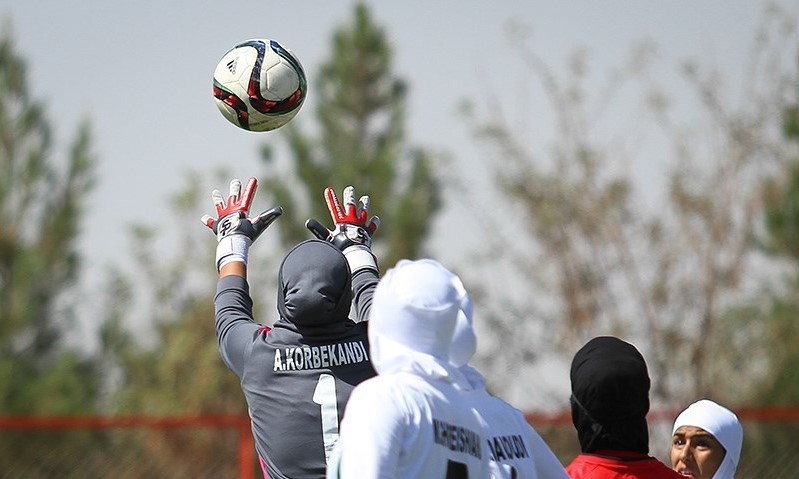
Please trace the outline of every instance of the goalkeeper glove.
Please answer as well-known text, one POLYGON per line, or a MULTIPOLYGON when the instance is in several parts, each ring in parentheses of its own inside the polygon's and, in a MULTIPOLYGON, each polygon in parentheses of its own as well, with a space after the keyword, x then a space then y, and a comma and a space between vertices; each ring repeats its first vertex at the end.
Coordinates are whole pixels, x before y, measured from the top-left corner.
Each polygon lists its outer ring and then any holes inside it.
POLYGON ((324 192, 327 205, 335 226, 332 231, 327 228, 314 219, 306 220, 306 226, 317 238, 328 241, 342 251, 349 264, 351 273, 367 268, 378 272, 376 259, 371 250, 371 238, 380 225, 380 219, 376 216, 368 217, 369 196, 362 196, 356 204, 355 197, 355 191, 353 186, 347 186, 344 191, 344 208, 340 203, 333 189, 329 187, 324 192))
POLYGON ((235 261, 240 261, 246 265, 248 257, 248 250, 251 245, 282 212, 282 208, 277 206, 263 212, 254 218, 249 217, 249 210, 257 188, 257 178, 250 177, 242 193, 241 189, 242 185, 240 180, 234 178, 230 184, 229 196, 226 202, 219 190, 215 189, 212 193, 212 197, 217 213, 216 218, 206 214, 200 220, 216 234, 218 241, 216 253, 216 264, 218 272, 225 264, 235 261))

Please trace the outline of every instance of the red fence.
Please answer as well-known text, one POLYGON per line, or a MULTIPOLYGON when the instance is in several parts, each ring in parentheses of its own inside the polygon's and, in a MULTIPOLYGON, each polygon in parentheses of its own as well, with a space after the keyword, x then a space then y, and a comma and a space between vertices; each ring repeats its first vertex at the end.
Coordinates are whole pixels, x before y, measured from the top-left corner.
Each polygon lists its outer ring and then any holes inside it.
MULTIPOLYGON (((240 415, 204 415, 171 417, 131 416, 0 416, 0 475, 3 479, 48 477, 73 478, 113 477, 118 478, 168 478, 193 477, 252 479, 260 476, 248 418, 240 415)), ((761 408, 735 408, 745 430, 744 448, 737 478, 792 477, 799 468, 799 456, 796 445, 799 440, 799 406, 761 408)), ((579 452, 568 412, 554 414, 531 413, 526 416, 565 464, 579 452)), ((672 422, 679 410, 660 410, 650 413, 651 453, 666 463, 672 422)))
MULTIPOLYGON (((21 438, 27 435, 35 441, 37 431, 46 432, 49 440, 58 431, 62 432, 63 440, 69 442, 70 432, 101 430, 123 430, 138 429, 167 434, 171 431, 191 431, 199 429, 234 432, 233 440, 226 438, 227 443, 216 449, 219 457, 213 460, 218 462, 220 457, 230 456, 229 451, 235 449, 236 462, 230 461, 230 465, 221 467, 228 471, 226 476, 242 479, 254 479, 258 462, 255 453, 249 418, 241 415, 204 415, 169 417, 128 416, 0 416, 0 430, 16 431, 21 438), (235 447, 231 448, 231 442, 235 442, 235 447)), ((4 459, 10 461, 9 468, 0 468, 0 477, 6 478, 9 471, 17 471, 13 477, 36 477, 36 472, 31 473, 24 464, 14 464, 15 456, 4 459)), ((74 464, 65 468, 78 477, 93 477, 80 472, 80 461, 77 457, 74 464)), ((55 457, 43 447, 41 457, 33 458, 36 465, 55 457)), ((149 477, 181 477, 167 464, 164 473, 149 477)), ((126 477, 124 472, 111 473, 115 466, 109 465, 107 471, 101 477, 126 477)), ((119 461, 119 454, 109 454, 109 463, 127 464, 131 461, 119 461)), ((59 467, 54 467, 62 478, 64 470, 59 467)), ((138 477, 135 471, 130 471, 132 477, 138 477)), ((9 440, 9 435, 5 432, 4 439, 9 440)), ((103 442, 103 437, 98 437, 97 442, 103 442)), ((222 477, 211 474, 206 477, 222 477)))

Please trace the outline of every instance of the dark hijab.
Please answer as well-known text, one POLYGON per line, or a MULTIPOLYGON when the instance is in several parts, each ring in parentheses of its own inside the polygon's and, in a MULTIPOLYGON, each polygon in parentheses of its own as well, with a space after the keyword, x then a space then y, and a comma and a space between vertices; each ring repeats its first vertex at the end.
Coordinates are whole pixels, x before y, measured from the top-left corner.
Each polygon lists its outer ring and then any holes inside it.
POLYGON ((316 240, 307 240, 294 247, 284 258, 279 271, 279 284, 277 305, 281 318, 298 326, 319 327, 347 321, 351 303, 351 284, 349 267, 343 254, 334 246, 326 241, 316 240))
POLYGON ((573 422, 577 432, 582 452, 588 453, 600 450, 632 451, 648 454, 648 431, 646 416, 649 410, 649 395, 650 381, 644 358, 634 346, 615 337, 596 337, 584 345, 576 354, 572 362, 570 374, 572 394, 570 398, 573 422))

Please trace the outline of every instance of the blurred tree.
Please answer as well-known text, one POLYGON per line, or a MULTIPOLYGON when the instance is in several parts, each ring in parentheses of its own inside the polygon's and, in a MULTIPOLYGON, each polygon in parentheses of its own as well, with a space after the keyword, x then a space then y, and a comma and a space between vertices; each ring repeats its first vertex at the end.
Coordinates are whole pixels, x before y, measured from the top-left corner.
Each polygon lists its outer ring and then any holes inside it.
POLYGON ((201 199, 209 196, 201 193, 199 175, 191 174, 185 187, 172 195, 169 207, 171 220, 170 238, 161 238, 156 234, 159 230, 150 226, 134 225, 131 230, 132 249, 135 271, 127 274, 119 270, 110 271, 103 315, 107 320, 101 334, 105 364, 114 366, 105 372, 114 393, 108 406, 112 411, 157 414, 173 414, 245 411, 236 379, 219 358, 214 328, 213 294, 216 277, 213 256, 214 235, 199 223, 200 216, 213 208, 209 199, 203 209, 201 199))
POLYGON ((331 57, 320 68, 316 89, 312 91, 316 101, 320 135, 317 140, 299 128, 297 119, 285 127, 291 159, 288 172, 276 175, 272 149, 265 146, 262 157, 270 170, 263 175, 266 190, 285 211, 279 223, 283 243, 287 247, 312 236, 303 226, 306 218, 314 218, 328 226, 332 225, 323 197, 324 188, 331 185, 339 197, 347 184, 355 186, 357 195, 370 195, 371 213, 381 216, 382 223, 373 246, 383 268, 392 266, 398 259, 419 257, 423 250, 423 242, 429 231, 433 216, 440 206, 439 184, 434 173, 435 155, 420 148, 410 148, 405 144, 404 131, 406 84, 391 73, 391 48, 384 32, 374 21, 366 4, 359 3, 355 6, 353 23, 338 29, 333 35, 331 57))
MULTIPOLYGON (((319 145, 299 131, 295 120, 279 132, 287 135, 296 176, 263 174, 253 211, 265 204, 284 204, 284 215, 254 246, 249 270, 250 284, 273 286, 253 288, 257 314, 275 302, 257 291, 274 291, 277 267, 286 249, 269 248, 269 237, 282 242, 284 247, 312 236, 304 227, 305 218, 313 217, 331 225, 322 194, 325 185, 336 187, 339 197, 345 185, 354 184, 357 194, 370 194, 374 211, 384 219, 379 237, 387 254, 379 256, 383 264, 392 264, 397 258, 417 255, 439 201, 438 186, 431 170, 432 155, 418 150, 403 156, 402 127, 405 88, 401 81, 391 78, 389 48, 382 31, 373 22, 365 5, 356 5, 354 24, 335 33, 333 58, 323 65, 319 83, 318 116, 324 134, 319 145), (303 214, 300 205, 310 208, 303 214)), ((175 249, 165 248, 156 228, 135 225, 132 232, 135 273, 110 272, 104 317, 109 318, 102 333, 104 363, 115 365, 107 371, 111 410, 157 413, 243 411, 244 403, 235 376, 227 370, 218 355, 213 326, 213 292, 216 276, 213 267, 213 234, 202 231, 197 218, 213 209, 207 193, 199 191, 200 179, 196 174, 172 200, 170 232, 179 235, 166 239, 175 249), (149 342, 140 341, 149 335, 129 333, 134 318, 150 318, 154 327, 149 342)), ((264 162, 272 164, 272 151, 264 150, 264 162)), ((222 170, 214 177, 230 179, 222 170)))
POLYGON ((25 58, 16 52, 10 29, 6 28, 0 39, 0 178, 0 305, 0 410, 4 413, 69 413, 92 411, 97 390, 95 365, 78 351, 69 349, 64 339, 76 324, 77 282, 81 264, 77 244, 84 205, 94 181, 95 160, 91 152, 91 135, 88 123, 82 124, 62 164, 54 158, 51 149, 51 131, 43 106, 30 95, 25 58))
MULTIPOLYGON (((799 371, 796 367, 799 357, 799 266, 799 158, 795 148, 799 143, 799 100, 796 95, 799 91, 799 75, 793 75, 794 96, 782 110, 782 131, 787 144, 794 147, 786 153, 784 165, 764 182, 760 190, 765 211, 756 235, 756 243, 760 249, 780 264, 771 281, 761 284, 760 295, 749 303, 732 310, 728 317, 735 326, 749 323, 747 330, 752 342, 758 343, 758 348, 749 351, 747 361, 758 365, 761 371, 747 397, 747 402, 760 406, 794 406, 799 403, 799 371)), ((774 476, 791 476, 788 472, 781 474, 777 471, 782 463, 789 468, 791 453, 780 451, 792 451, 796 449, 796 439, 799 434, 799 425, 794 421, 751 421, 745 424, 745 443, 738 472, 742 477, 760 477, 767 474, 774 476)))
MULTIPOLYGON (((71 334, 77 325, 76 308, 80 301, 79 280, 81 261, 77 246, 84 205, 93 186, 95 163, 91 150, 91 134, 88 122, 81 124, 68 151, 58 160, 52 150, 51 131, 44 106, 33 98, 30 91, 25 58, 16 51, 9 26, 0 33, 0 216, 0 357, 0 415, 89 413, 94 409, 98 393, 97 364, 85 351, 72 347, 68 341, 80 339, 71 334)), ((42 450, 63 450, 66 446, 83 451, 97 444, 85 436, 68 438, 57 435, 44 436, 32 446, 29 440, 20 440, 20 435, 6 431, 0 438, 0 461, 5 472, 22 464, 30 464, 36 472, 42 450)))
MULTIPOLYGON (((329 215, 321 193, 326 186, 333 186, 339 196, 346 185, 355 185, 357 195, 370 194, 372 211, 383 218, 375 249, 382 243, 385 254, 378 254, 382 264, 392 264, 397 258, 417 255, 439 201, 438 186, 431 171, 432 155, 420 150, 403 152, 404 84, 390 76, 390 53, 383 32, 375 26, 365 5, 355 7, 355 24, 335 33, 333 57, 321 69, 318 92, 318 116, 323 132, 319 144, 298 130, 297 119, 279 131, 287 136, 295 172, 276 176, 272 150, 264 146, 263 159, 271 169, 259 178, 261 183, 253 211, 260 211, 263 204, 282 204, 286 213, 253 247, 248 272, 258 318, 265 309, 269 317, 261 322, 271 323, 274 317, 274 290, 277 266, 288 246, 312 236, 304 227, 305 218, 313 217, 330 226, 329 215), (269 241, 282 242, 283 248, 269 247, 269 241), (272 292, 261 296, 258 291, 272 292)), ((108 411, 165 414, 225 412, 247 412, 236 376, 226 369, 218 354, 213 324, 213 294, 216 276, 213 266, 214 236, 196 221, 213 208, 207 193, 199 191, 200 179, 195 175, 172 200, 170 234, 177 235, 166 239, 158 236, 161 229, 135 225, 132 233, 135 273, 110 271, 103 316, 107 318, 102 333, 102 351, 106 372, 106 407, 108 411), (141 317, 154 326, 149 335, 141 332, 141 317), (175 248, 164 247, 165 240, 175 248)), ((186 464, 180 452, 186 443, 169 445, 153 437, 148 443, 149 455, 186 464)), ((192 439, 192 449, 214 445, 213 437, 198 436, 192 439)), ((229 181, 230 177, 219 171, 215 177, 229 181)))
MULTIPOLYGON (((492 252, 504 250, 507 267, 502 274, 520 286, 485 291, 492 313, 483 318, 494 335, 486 336, 488 354, 479 356, 490 369, 489 378, 503 391, 519 373, 519 365, 530 365, 538 353, 556 352, 567 363, 574 351, 590 337, 605 334, 618 335, 637 344, 648 358, 655 400, 680 405, 707 394, 720 400, 745 398, 744 377, 753 385, 761 364, 747 360, 758 346, 753 318, 730 313, 734 305, 747 304, 759 280, 769 276, 752 241, 756 220, 763 214, 758 184, 785 162, 785 143, 773 135, 775 113, 782 109, 797 50, 796 30, 785 12, 771 10, 755 40, 752 58, 737 105, 725 99, 724 78, 695 61, 684 64, 681 72, 695 98, 665 91, 647 76, 658 48, 645 43, 632 50, 630 62, 610 77, 607 87, 594 89, 586 51, 578 51, 570 60, 567 74, 559 76, 531 46, 523 28, 515 31, 521 56, 550 105, 554 134, 551 149, 538 156, 529 144, 529 133, 502 115, 500 100, 491 99, 488 115, 478 116, 475 105, 466 104, 464 110, 479 142, 495 160, 496 187, 510 210, 502 218, 515 217, 509 237, 494 234, 492 252), (639 108, 643 103, 669 150, 666 194, 639 191, 634 160, 649 134, 639 108), (675 103, 686 100, 701 116, 696 123, 681 124, 675 103), (623 102, 635 91, 643 97, 632 106, 623 102)), ((541 404, 553 398, 540 393, 540 383, 532 382, 523 394, 541 404)), ((497 223, 491 231, 509 231, 497 223)), ((484 210, 480 218, 492 218, 484 210)))
MULTIPOLYGON (((782 172, 765 183, 763 190, 765 209, 765 228, 760 240, 765 251, 783 261, 786 266, 782 281, 778 285, 779 289, 771 294, 771 300, 762 316, 763 332, 763 358, 769 363, 768 372, 763 378, 755 396, 758 401, 765 404, 799 404, 799 371, 795 366, 799 361, 799 320, 799 234, 799 157, 793 156, 782 172)), ((785 137, 795 145, 799 145, 799 106, 793 105, 785 109, 783 119, 785 137)), ((799 92, 799 78, 795 84, 799 92)))
MULTIPOLYGON (((214 326, 213 298, 216 279, 214 264, 215 235, 198 221, 202 214, 214 209, 207 192, 200 189, 200 175, 190 174, 182 189, 172 194, 164 212, 170 219, 170 227, 165 229, 136 224, 131 229, 133 271, 116 268, 108 272, 101 315, 105 319, 101 333, 101 356, 104 367, 104 393, 102 406, 105 413, 160 416, 204 414, 246 414, 246 408, 237 377, 230 372, 219 357, 214 326), (158 235, 165 230, 170 234, 165 238, 158 235)), ((155 430, 145 430, 128 446, 151 458, 151 463, 182 476, 205 477, 208 462, 198 461, 198 456, 222 465, 231 459, 221 456, 219 430, 186 430, 177 442, 174 435, 155 430)), ((234 437, 227 435, 225 441, 235 441, 234 437)))

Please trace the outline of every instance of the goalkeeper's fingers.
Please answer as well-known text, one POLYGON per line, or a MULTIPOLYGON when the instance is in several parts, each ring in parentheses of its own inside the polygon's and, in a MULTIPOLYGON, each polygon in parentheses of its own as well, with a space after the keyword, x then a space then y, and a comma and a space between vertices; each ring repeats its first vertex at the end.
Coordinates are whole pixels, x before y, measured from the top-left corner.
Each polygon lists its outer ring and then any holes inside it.
POLYGON ((249 211, 251 205, 258 185, 257 179, 254 177, 250 177, 247 182, 245 186, 243 194, 241 196, 240 204, 243 211, 249 211))
POLYGON ((256 238, 282 214, 283 210, 281 206, 276 206, 263 212, 253 219, 251 221, 254 231, 253 241, 256 238))
POLYGON ((305 224, 306 228, 317 238, 321 240, 328 240, 330 236, 331 232, 324 226, 314 219, 308 219, 305 224))
POLYGON ((344 211, 346 216, 350 219, 354 218, 357 220, 361 205, 356 203, 355 198, 355 189, 352 185, 345 187, 343 194, 344 211))
POLYGON ((332 187, 327 187, 324 192, 326 203, 332 219, 334 224, 334 225, 341 222, 345 215, 344 211, 332 187))
POLYGON ((206 214, 201 217, 201 220, 203 224, 204 224, 213 231, 215 222, 216 222, 216 219, 211 216, 206 214))
POLYGON ((214 189, 211 194, 214 205, 218 216, 221 216, 224 211, 226 207, 226 203, 224 198, 220 190, 214 189))
POLYGON ((229 187, 229 195, 228 204, 234 205, 238 203, 238 199, 241 193, 241 181, 236 178, 231 180, 229 187))
POLYGON ((365 225, 367 224, 367 218, 370 200, 370 198, 367 194, 363 196, 361 196, 356 206, 356 210, 355 212, 357 220, 361 222, 365 225))
POLYGON ((381 221, 379 216, 375 215, 370 218, 369 221, 366 226, 367 228, 370 232, 370 234, 374 234, 376 232, 380 225, 381 221))

